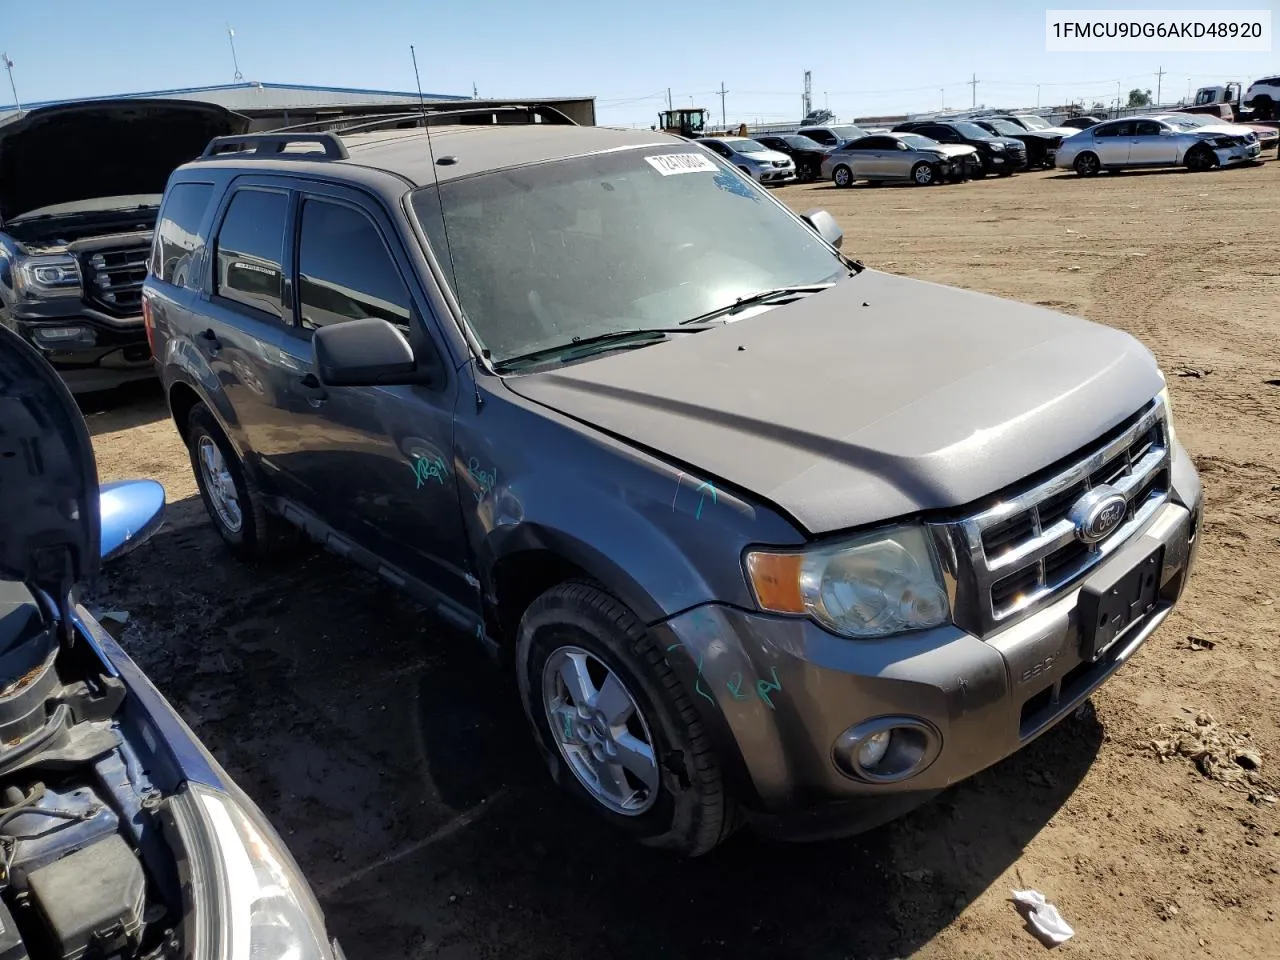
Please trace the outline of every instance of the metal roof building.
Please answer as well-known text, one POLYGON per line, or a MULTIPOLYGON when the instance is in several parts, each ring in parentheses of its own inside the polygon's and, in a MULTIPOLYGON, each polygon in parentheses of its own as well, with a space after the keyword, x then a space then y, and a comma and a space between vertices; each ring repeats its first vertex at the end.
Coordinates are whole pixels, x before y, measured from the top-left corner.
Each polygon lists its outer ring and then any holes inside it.
MULTIPOLYGON (((247 116, 252 120, 251 130, 258 131, 334 118, 416 110, 419 106, 419 93, 351 88, 255 82, 246 81, 228 84, 21 104, 24 111, 61 103, 84 102, 105 99, 173 99, 211 102, 247 116)), ((529 99, 521 96, 518 102, 553 106, 581 125, 595 125, 595 97, 529 99)), ((512 98, 493 100, 423 92, 422 100, 428 110, 446 110, 464 103, 468 106, 499 105, 512 102, 512 98)), ((0 121, 17 112, 13 104, 0 109, 0 121)))

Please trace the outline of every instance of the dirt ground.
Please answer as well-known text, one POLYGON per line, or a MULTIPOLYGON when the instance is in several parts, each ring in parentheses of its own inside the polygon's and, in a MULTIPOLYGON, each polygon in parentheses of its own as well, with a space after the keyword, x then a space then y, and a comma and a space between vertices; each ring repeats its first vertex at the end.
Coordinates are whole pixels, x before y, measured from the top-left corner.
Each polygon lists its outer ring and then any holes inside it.
POLYGON ((401 957, 466 958, 612 957, 1021 958, 1043 953, 1008 899, 1014 887, 1042 890, 1077 930, 1062 956, 1135 957, 1280 957, 1280 806, 1268 798, 1280 783, 1280 239, 1280 162, 1259 167, 1202 174, 1129 174, 1084 181, 1054 173, 935 188, 791 186, 778 195, 800 211, 825 206, 846 230, 845 250, 877 268, 1059 308, 1128 330, 1148 343, 1169 375, 1178 433, 1201 469, 1209 501, 1198 568, 1179 610, 1093 701, 1096 707, 898 823, 854 840, 805 846, 779 845, 740 835, 712 856, 684 863, 621 842, 559 798, 535 759, 508 679, 493 673, 468 641, 425 619, 413 605, 332 556, 307 554, 282 570, 246 569, 222 552, 195 495, 187 459, 154 388, 87 404, 103 480, 152 475, 169 488, 170 522, 154 542, 110 570, 95 605, 132 614, 122 642, 286 836, 352 960, 401 957), (1203 710, 1262 763, 1252 782, 1212 780, 1186 755, 1161 759, 1151 741, 1171 739, 1161 725, 1188 724, 1203 710))

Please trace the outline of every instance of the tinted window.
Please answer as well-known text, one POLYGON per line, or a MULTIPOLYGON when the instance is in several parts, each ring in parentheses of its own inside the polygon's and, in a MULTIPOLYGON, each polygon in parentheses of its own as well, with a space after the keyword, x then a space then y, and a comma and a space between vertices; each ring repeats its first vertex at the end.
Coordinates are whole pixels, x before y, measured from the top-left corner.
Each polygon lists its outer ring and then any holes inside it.
POLYGON ((1131 136, 1133 129, 1133 123, 1128 121, 1109 124, 1100 125, 1093 129, 1093 135, 1096 137, 1114 137, 1131 136))
POLYGON ((800 131, 802 134, 820 144, 831 145, 838 142, 837 138, 827 130, 821 129, 800 131))
POLYGON ((898 150, 898 144, 895 139, 885 136, 871 136, 855 141, 858 150, 898 150))
POLYGON ((1134 136, 1159 136, 1161 132, 1162 128, 1160 124, 1151 120, 1141 120, 1136 122, 1134 136))
POLYGON ((928 125, 917 128, 916 132, 941 142, 953 142, 958 139, 956 133, 950 128, 940 125, 928 125))
POLYGON ((799 150, 822 150, 822 145, 808 137, 797 135, 785 138, 787 143, 793 148, 799 150))
POLYGON ((157 226, 150 269, 153 275, 167 282, 185 285, 188 279, 192 255, 201 242, 198 230, 213 193, 213 184, 199 183, 178 183, 170 190, 164 202, 157 226))
POLYGON ((723 144, 717 141, 701 141, 704 146, 723 157, 728 157, 731 153, 723 144))
POLYGON ((316 200, 307 200, 303 207, 299 244, 298 295, 302 326, 311 329, 351 319, 379 317, 406 329, 409 322, 409 297, 401 276, 377 229, 365 214, 348 206, 316 200))
POLYGON ((276 316, 281 316, 281 259, 287 207, 286 194, 243 188, 234 195, 223 220, 217 241, 217 274, 215 292, 223 297, 240 302, 276 316))

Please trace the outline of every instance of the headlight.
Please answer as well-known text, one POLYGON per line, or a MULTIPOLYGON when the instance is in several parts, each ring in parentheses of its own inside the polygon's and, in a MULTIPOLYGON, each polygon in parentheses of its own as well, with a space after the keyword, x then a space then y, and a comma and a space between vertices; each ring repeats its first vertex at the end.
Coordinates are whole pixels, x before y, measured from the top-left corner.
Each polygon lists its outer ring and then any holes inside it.
POLYGON ((188 952, 198 960, 334 960, 319 907, 291 856, 255 807, 232 794, 192 784, 171 801, 171 810, 187 860, 183 878, 190 882, 194 920, 187 928, 195 939, 188 952))
POLYGON ((757 550, 747 552, 744 565, 757 602, 763 611, 807 615, 834 633, 853 638, 875 638, 942 625, 949 619, 950 609, 938 562, 922 527, 914 525, 877 530, 837 544, 800 552, 757 550))
POLYGON ((79 294, 81 282, 79 267, 75 258, 68 255, 27 257, 17 262, 17 284, 20 289, 32 296, 62 295, 68 293, 79 294))
POLYGON ((1005 148, 1004 144, 998 142, 990 143, 990 148, 995 152, 1003 152, 1005 148))

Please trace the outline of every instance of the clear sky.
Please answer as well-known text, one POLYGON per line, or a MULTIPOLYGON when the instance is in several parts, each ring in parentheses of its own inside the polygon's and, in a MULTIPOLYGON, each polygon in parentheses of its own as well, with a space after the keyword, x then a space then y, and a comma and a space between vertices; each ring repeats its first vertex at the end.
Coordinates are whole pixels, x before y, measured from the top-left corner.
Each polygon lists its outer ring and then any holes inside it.
MULTIPOLYGON (((1163 66, 1165 100, 1180 98, 1191 87, 1233 79, 1247 81, 1280 70, 1279 54, 1046 53, 1043 10, 1073 6, 1068 0, 1044 4, 1015 0, 912 0, 908 2, 781 2, 777 0, 615 3, 586 0, 474 0, 438 4, 403 0, 227 0, 201 4, 154 0, 0 0, 0 48, 13 62, 18 95, 25 102, 223 83, 234 80, 226 26, 233 25, 240 69, 246 80, 405 90, 415 89, 408 45, 415 43, 425 92, 471 94, 473 82, 482 97, 596 95, 599 123, 651 125, 670 87, 675 104, 707 106, 720 119, 719 85, 725 84, 728 121, 799 119, 804 70, 812 70, 814 107, 827 105, 842 118, 971 104, 970 76, 978 75, 977 103, 1009 106, 1062 103, 1074 99, 1110 101, 1134 87, 1157 89, 1156 71, 1163 66)), ((1106 3, 1075 0, 1083 8, 1272 9, 1261 0, 1106 3)), ((2 76, 0 102, 12 101, 2 76)))

